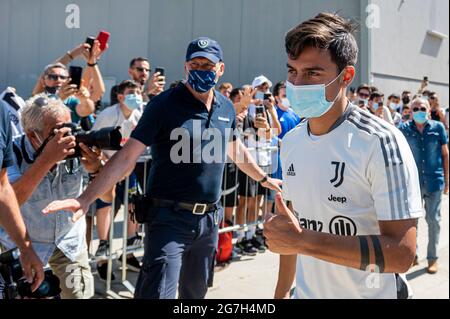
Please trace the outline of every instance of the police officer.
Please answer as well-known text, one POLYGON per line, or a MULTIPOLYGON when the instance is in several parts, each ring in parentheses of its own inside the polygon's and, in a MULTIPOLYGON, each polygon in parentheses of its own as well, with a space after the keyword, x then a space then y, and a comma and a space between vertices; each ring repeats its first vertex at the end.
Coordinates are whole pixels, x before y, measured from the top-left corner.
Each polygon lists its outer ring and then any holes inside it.
POLYGON ((221 211, 217 205, 220 198, 222 174, 227 155, 237 164, 240 169, 264 186, 279 191, 281 181, 270 178, 255 162, 241 142, 232 132, 235 128, 235 112, 232 103, 213 88, 224 72, 222 49, 216 41, 202 37, 191 42, 187 50, 185 66, 185 81, 152 99, 127 144, 109 161, 107 165, 81 196, 76 199, 53 202, 42 212, 46 213, 62 210, 71 210, 75 213, 73 218, 78 219, 87 211, 89 204, 132 170, 138 158, 147 146, 151 146, 153 161, 147 188, 150 203, 145 224, 145 248, 143 264, 138 280, 135 294, 135 298, 175 298, 178 283, 179 298, 204 298, 212 272, 213 263, 218 237, 218 227, 221 211))
POLYGON ((33 249, 24 224, 14 192, 9 182, 7 175, 6 168, 14 164, 13 158, 12 133, 10 122, 7 114, 5 108, 0 107, 0 199, 0 224, 8 233, 16 244, 20 251, 20 259, 23 269, 24 275, 28 282, 32 283, 32 291, 36 290, 42 282, 44 278, 43 266, 40 260, 35 253, 33 249))

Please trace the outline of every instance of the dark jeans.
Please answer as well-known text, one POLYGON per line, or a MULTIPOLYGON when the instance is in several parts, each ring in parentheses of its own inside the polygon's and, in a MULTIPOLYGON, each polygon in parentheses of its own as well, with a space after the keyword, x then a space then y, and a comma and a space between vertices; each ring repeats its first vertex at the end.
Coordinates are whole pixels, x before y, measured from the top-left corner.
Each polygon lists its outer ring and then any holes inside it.
POLYGON ((144 252, 143 265, 138 278, 135 294, 135 298, 155 299, 174 299, 176 295, 177 284, 180 299, 202 299, 207 294, 208 283, 212 281, 214 261, 218 240, 218 222, 222 217, 222 209, 216 212, 208 212, 203 215, 195 215, 185 210, 176 211, 172 208, 153 207, 149 210, 145 227, 144 252))

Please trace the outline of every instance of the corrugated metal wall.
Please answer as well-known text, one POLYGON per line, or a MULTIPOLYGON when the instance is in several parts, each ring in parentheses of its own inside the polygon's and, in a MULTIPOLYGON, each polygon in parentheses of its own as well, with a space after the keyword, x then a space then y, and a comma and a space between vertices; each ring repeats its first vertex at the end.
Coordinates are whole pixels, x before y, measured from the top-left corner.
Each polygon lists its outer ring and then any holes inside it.
POLYGON ((111 32, 110 49, 105 54, 100 63, 103 76, 114 77, 119 81, 128 77, 127 71, 130 58, 137 56, 148 56, 153 66, 165 66, 169 83, 182 77, 185 52, 188 42, 197 36, 209 36, 219 41, 223 47, 226 66, 226 71, 223 80, 238 84, 248 83, 256 76, 263 73, 275 82, 286 78, 286 55, 284 51, 284 35, 291 27, 321 11, 340 11, 345 17, 360 17, 360 5, 358 0, 200 0, 42 0, 0 0, 0 91, 9 85, 16 87, 22 96, 27 97, 44 66, 77 44, 85 41, 86 36, 91 35, 96 36, 101 28, 111 32), (80 29, 67 29, 65 23, 68 15, 65 11, 68 4, 77 4, 80 9, 80 29))

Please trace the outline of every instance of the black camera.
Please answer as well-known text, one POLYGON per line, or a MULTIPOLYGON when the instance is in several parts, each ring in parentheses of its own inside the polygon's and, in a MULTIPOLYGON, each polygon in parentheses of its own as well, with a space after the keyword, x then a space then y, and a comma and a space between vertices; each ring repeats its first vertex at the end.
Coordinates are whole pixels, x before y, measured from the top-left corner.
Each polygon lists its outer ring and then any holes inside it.
POLYGON ((71 135, 75 136, 76 142, 75 153, 72 155, 67 157, 68 159, 73 158, 82 157, 81 150, 78 144, 82 143, 89 147, 94 146, 102 150, 119 150, 122 148, 120 144, 121 144, 122 136, 120 130, 120 126, 116 127, 108 127, 97 130, 94 130, 86 132, 79 126, 74 123, 66 123, 59 127, 60 128, 67 127, 71 128, 71 135))
POLYGON ((0 295, 4 299, 16 299, 17 297, 42 299, 45 298, 58 298, 61 292, 59 279, 53 273, 50 269, 46 270, 44 279, 40 286, 33 293, 31 290, 31 284, 29 284, 23 276, 22 267, 19 260, 20 253, 18 249, 15 248, 0 254, 0 295))

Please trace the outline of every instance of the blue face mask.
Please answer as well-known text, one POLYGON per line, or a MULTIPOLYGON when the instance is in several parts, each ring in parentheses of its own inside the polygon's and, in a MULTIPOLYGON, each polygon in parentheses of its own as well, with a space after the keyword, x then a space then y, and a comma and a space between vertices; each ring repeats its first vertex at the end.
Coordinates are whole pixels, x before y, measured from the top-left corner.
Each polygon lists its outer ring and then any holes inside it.
POLYGON ((131 110, 134 110, 139 108, 143 103, 142 97, 140 95, 136 94, 129 94, 125 96, 124 104, 131 110))
POLYGON ((300 117, 307 118, 315 118, 320 117, 330 110, 330 109, 337 99, 339 95, 339 92, 332 102, 327 101, 325 93, 325 89, 339 78, 343 71, 338 76, 328 84, 308 85, 302 85, 296 86, 286 80, 286 94, 292 108, 300 117))
POLYGON ((379 103, 374 102, 372 105, 373 110, 376 111, 377 111, 379 107, 379 103))
POLYGON ((416 111, 418 112, 413 112, 413 118, 415 122, 419 124, 423 124, 427 122, 428 118, 427 117, 427 112, 421 111, 416 111))
POLYGON ((205 93, 207 92, 214 87, 217 83, 216 76, 216 72, 212 71, 200 70, 190 70, 188 74, 188 82, 189 84, 196 92, 201 93, 205 93))

